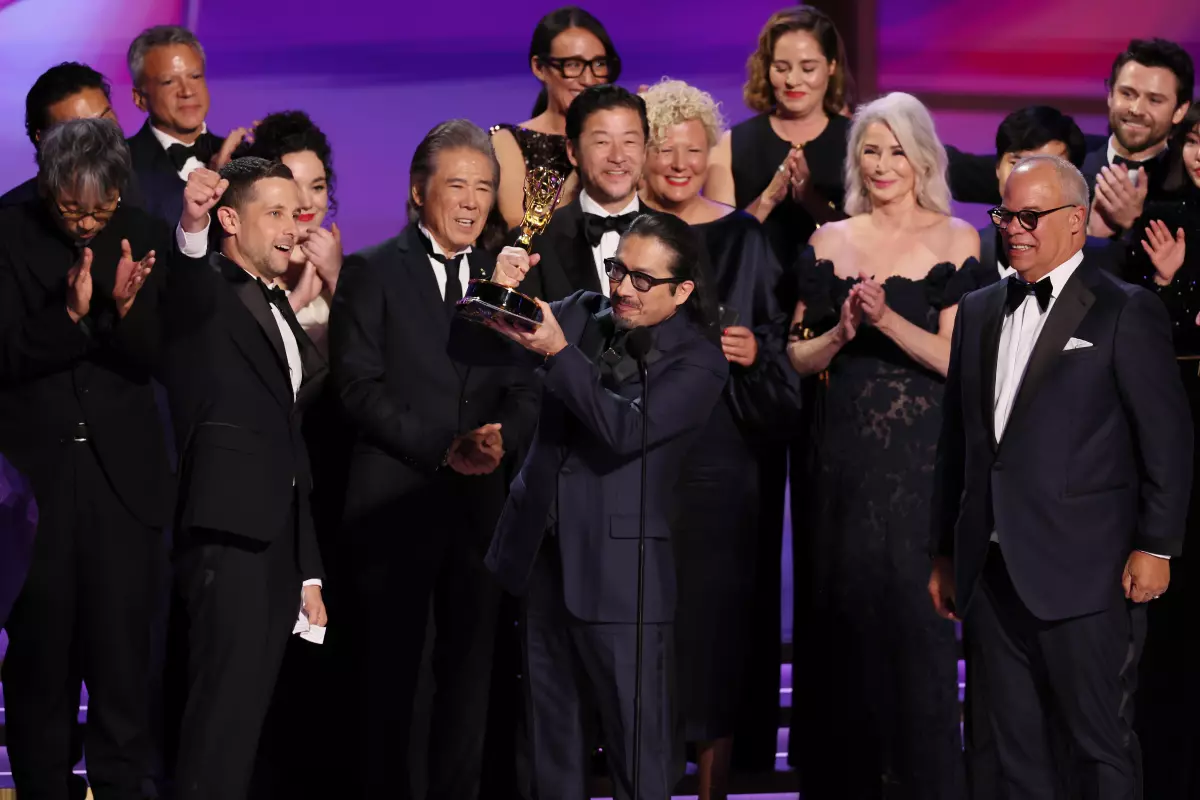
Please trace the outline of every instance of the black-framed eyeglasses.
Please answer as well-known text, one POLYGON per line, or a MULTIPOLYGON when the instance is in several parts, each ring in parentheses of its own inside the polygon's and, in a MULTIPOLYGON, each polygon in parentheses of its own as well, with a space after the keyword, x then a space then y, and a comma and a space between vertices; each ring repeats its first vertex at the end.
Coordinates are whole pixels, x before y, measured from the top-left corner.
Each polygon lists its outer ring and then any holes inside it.
POLYGON ((57 200, 53 201, 56 212, 65 221, 74 223, 90 217, 99 224, 109 221, 120 207, 121 200, 119 196, 111 206, 88 211, 66 210, 57 200))
POLYGON ((1006 228, 1014 217, 1025 230, 1032 232, 1037 228, 1038 223, 1041 218, 1057 211, 1076 207, 1069 204, 1044 211, 1036 211, 1029 209, 1024 209, 1017 211, 1011 211, 1000 206, 990 210, 989 215, 994 226, 1002 230, 1006 228))
POLYGON ((562 58, 556 58, 548 56, 538 56, 539 60, 558 71, 565 78, 571 79, 580 77, 586 69, 590 69, 595 78, 607 78, 610 74, 612 58, 600 57, 589 60, 574 57, 562 58))
POLYGON ((616 257, 604 259, 607 276, 615 283, 619 284, 628 276, 634 289, 642 293, 648 292, 656 286, 666 284, 678 284, 688 279, 675 277, 667 278, 658 278, 637 270, 631 269, 616 257))

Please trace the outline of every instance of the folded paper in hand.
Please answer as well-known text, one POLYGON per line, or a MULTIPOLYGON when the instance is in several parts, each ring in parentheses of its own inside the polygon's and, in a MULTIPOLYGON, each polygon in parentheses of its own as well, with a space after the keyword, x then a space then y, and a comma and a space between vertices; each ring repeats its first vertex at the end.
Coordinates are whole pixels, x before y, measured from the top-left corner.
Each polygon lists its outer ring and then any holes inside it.
POLYGON ((302 608, 293 629, 293 634, 299 634, 302 639, 318 644, 322 644, 326 630, 325 626, 311 625, 308 620, 302 608))

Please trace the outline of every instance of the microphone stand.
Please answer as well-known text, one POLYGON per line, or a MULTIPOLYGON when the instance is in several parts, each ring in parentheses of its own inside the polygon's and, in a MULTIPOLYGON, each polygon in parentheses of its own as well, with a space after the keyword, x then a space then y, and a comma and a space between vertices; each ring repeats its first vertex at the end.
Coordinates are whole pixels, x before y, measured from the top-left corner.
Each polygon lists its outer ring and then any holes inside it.
POLYGON ((635 709, 633 739, 633 800, 641 800, 640 785, 643 661, 646 526, 647 508, 647 466, 649 418, 648 413, 649 393, 647 364, 644 357, 637 359, 642 386, 641 476, 638 551, 638 567, 637 584, 635 680, 634 703, 635 709))

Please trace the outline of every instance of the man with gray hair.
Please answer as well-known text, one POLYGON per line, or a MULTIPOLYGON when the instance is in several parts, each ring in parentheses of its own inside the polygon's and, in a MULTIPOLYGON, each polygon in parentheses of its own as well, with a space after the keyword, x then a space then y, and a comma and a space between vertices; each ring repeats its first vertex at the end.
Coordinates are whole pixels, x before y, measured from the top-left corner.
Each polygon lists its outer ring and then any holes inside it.
POLYGON ((228 161, 247 131, 239 128, 223 139, 209 132, 205 122, 210 103, 206 77, 206 58, 201 44, 189 30, 181 26, 161 25, 144 30, 131 44, 126 58, 133 86, 133 100, 137 108, 149 114, 145 125, 128 141, 134 169, 145 198, 146 210, 174 225, 181 217, 184 185, 191 172, 200 167, 217 170, 228 161))
POLYGON ((1170 323, 1161 302, 1150 293, 1083 264, 1089 201, 1087 184, 1079 170, 1061 157, 1042 155, 1019 161, 1004 186, 1003 204, 990 212, 1015 275, 964 297, 958 308, 943 406, 944 422, 938 457, 929 592, 939 615, 963 620, 987 671, 990 715, 1005 796, 1051 800, 1062 775, 1089 796, 1128 800, 1141 797, 1140 751, 1132 726, 1132 696, 1145 633, 1145 605, 1168 590, 1171 557, 1181 553, 1192 475, 1192 420, 1175 361, 1170 323), (1060 735, 1068 738, 1074 757, 1068 764, 1053 744, 1060 735))
MULTIPOLYGON (((131 176, 130 157, 120 128, 109 119, 89 118, 64 122, 42 133, 38 154, 38 198, 0 210, 0 451, 31 483, 39 508, 38 528, 21 591, 6 625, 10 640, 2 676, 5 688, 7 744, 16 786, 22 796, 52 798, 82 797, 86 787, 71 773, 81 754, 74 732, 82 679, 90 692, 85 742, 89 780, 97 798, 145 797, 150 767, 147 698, 151 621, 160 530, 168 523, 172 486, 150 375, 157 362, 159 271, 153 265, 173 248, 169 226, 121 202, 131 176)), ((178 246, 187 249, 201 245, 177 232, 178 246)))

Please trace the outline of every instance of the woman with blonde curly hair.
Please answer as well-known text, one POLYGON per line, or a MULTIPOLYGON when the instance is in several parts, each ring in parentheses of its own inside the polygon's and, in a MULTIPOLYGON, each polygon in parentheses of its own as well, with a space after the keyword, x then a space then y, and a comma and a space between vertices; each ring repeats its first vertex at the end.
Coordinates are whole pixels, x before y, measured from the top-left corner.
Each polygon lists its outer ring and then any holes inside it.
MULTIPOLYGON (((753 603, 759 522, 759 463, 764 444, 777 430, 777 409, 787 413, 798 407, 798 378, 788 366, 784 342, 787 320, 773 293, 782 273, 757 218, 703 196, 711 147, 720 139, 725 119, 710 95, 681 81, 665 79, 642 91, 651 135, 640 196, 649 207, 675 215, 691 225, 704 241, 722 311, 721 344, 732 370, 724 394, 690 456, 681 482, 673 533, 677 562, 678 598, 675 630, 679 665, 676 697, 686 740, 695 744, 701 800, 725 799, 735 723, 739 721, 750 653, 757 652, 753 603)), ((777 657, 768 666, 767 689, 779 677, 777 657)), ((777 624, 765 644, 779 648, 777 624)), ((777 692, 768 692, 774 717, 777 721, 777 692)))
POLYGON ((779 11, 768 19, 759 36, 757 48, 747 61, 748 78, 743 91, 746 106, 758 113, 723 135, 713 154, 708 185, 709 198, 744 209, 764 222, 779 261, 789 267, 818 225, 841 217, 841 175, 849 122, 842 114, 849 103, 850 82, 842 40, 832 21, 822 12, 812 7, 794 7, 779 11))
POLYGON ((911 95, 895 92, 858 109, 852 125, 845 171, 846 218, 817 230, 799 264, 801 298, 795 310, 796 334, 788 347, 792 364, 802 376, 823 373, 813 414, 807 541, 811 575, 796 581, 798 607, 807 609, 794 640, 821 643, 821 657, 798 662, 794 686, 791 755, 801 773, 805 800, 957 800, 964 795, 955 627, 928 611, 930 505, 943 390, 958 299, 984 279, 978 266, 979 236, 969 223, 951 217, 945 154, 927 109, 911 95))

